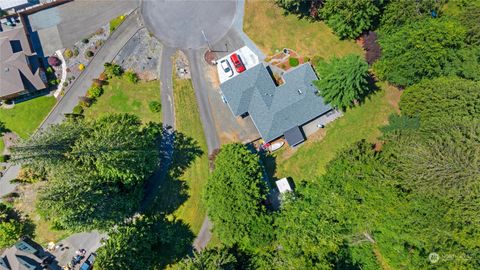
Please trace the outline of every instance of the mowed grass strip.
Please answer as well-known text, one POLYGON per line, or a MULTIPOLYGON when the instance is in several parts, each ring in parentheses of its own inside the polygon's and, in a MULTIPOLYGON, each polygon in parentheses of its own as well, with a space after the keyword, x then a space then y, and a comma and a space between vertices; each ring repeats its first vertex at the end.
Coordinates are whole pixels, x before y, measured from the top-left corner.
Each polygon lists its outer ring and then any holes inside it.
POLYGON ((372 95, 361 105, 347 111, 344 116, 326 126, 326 136, 320 141, 308 141, 302 146, 288 159, 283 157, 285 153, 281 152, 276 155, 277 161, 276 175, 280 178, 290 176, 296 181, 302 180, 311 181, 315 181, 321 175, 325 173, 326 166, 338 153, 359 140, 365 139, 369 142, 376 142, 381 133, 378 128, 388 123, 388 116, 393 113, 399 111, 397 106, 401 92, 396 88, 385 83, 378 83, 380 90, 372 95))
POLYGON ((16 104, 14 108, 10 109, 0 109, 0 121, 4 123, 6 128, 14 132, 23 139, 27 139, 39 126, 43 120, 48 114, 56 103, 56 99, 52 96, 41 96, 16 104))
POLYGON ((244 30, 246 33, 267 56, 272 55, 276 52, 286 47, 296 51, 302 55, 310 57, 320 56, 327 60, 333 56, 340 57, 352 53, 362 55, 363 51, 354 41, 340 40, 331 30, 326 24, 320 21, 316 22, 312 22, 305 19, 300 19, 295 15, 285 15, 284 10, 276 5, 273 0, 247 0, 246 4, 244 20, 244 30))
POLYGON ((146 82, 140 81, 135 84, 130 82, 125 79, 120 77, 121 78, 113 78, 108 81, 108 85, 103 86, 104 92, 91 107, 86 109, 84 114, 88 118, 96 118, 109 113, 129 113, 137 115, 141 119, 143 123, 152 122, 161 122, 161 112, 152 112, 149 108, 149 102, 154 101, 160 102, 160 84, 157 80, 146 82))
POLYGON ((209 174, 208 150, 205 138, 193 87, 191 80, 182 80, 175 77, 175 71, 174 74, 173 83, 175 118, 176 129, 187 136, 192 138, 196 141, 203 152, 203 154, 195 159, 188 169, 186 169, 180 179, 186 183, 188 189, 187 192, 189 196, 187 200, 175 211, 174 215, 187 223, 191 226, 192 231, 196 234, 200 231, 201 226, 205 217, 206 211, 202 201, 202 194, 203 188, 207 181, 209 174))

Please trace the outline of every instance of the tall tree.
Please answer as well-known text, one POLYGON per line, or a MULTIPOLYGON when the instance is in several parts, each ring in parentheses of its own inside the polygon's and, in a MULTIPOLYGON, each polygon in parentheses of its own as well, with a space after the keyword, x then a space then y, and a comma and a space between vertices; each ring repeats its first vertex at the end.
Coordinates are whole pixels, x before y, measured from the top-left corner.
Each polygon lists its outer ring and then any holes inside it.
POLYGON ((142 125, 137 116, 116 114, 103 116, 95 120, 86 120, 80 119, 67 121, 59 125, 51 127, 16 147, 12 148, 13 160, 31 168, 44 169, 48 181, 46 186, 41 192, 38 206, 40 211, 45 217, 49 218, 59 227, 72 230, 97 229, 104 229, 132 214, 137 207, 142 195, 144 181, 159 164, 158 141, 160 137, 161 127, 156 124, 142 125))
POLYGON ((333 58, 329 63, 325 62, 320 62, 316 68, 320 78, 319 80, 314 82, 315 86, 319 89, 320 95, 324 97, 325 101, 336 107, 343 109, 352 106, 354 101, 364 99, 370 91, 368 81, 369 72, 368 71, 368 65, 364 59, 356 55, 348 55, 342 58, 333 58))
POLYGON ((262 203, 266 198, 268 190, 263 178, 258 156, 250 152, 244 145, 238 144, 231 144, 223 147, 216 158, 215 165, 215 169, 211 175, 207 183, 204 196, 209 216, 214 224, 214 232, 217 233, 221 241, 227 245, 239 244, 242 248, 251 249, 255 249, 267 244, 271 239, 272 229, 270 223, 270 219, 262 203))
POLYGON ((18 219, 14 210, 10 207, 0 202, 0 248, 8 247, 14 244, 23 235, 24 229, 22 222, 18 219))
POLYGON ((456 70, 450 67, 450 62, 457 58, 456 52, 464 46, 465 34, 465 29, 459 24, 453 21, 445 19, 423 19, 423 20, 405 25, 394 32, 390 34, 381 34, 379 41, 382 48, 382 57, 375 63, 374 68, 379 77, 397 85, 404 86, 408 86, 418 82, 424 78, 432 78, 444 75, 455 74, 456 70))
POLYGON ((340 38, 345 39, 343 38, 355 39, 363 32, 369 30, 373 27, 379 13, 380 1, 364 0, 326 0, 321 12, 322 16, 326 22, 340 38))
POLYGON ((162 216, 138 216, 133 219, 125 223, 114 228, 109 232, 109 236, 104 245, 98 249, 95 265, 95 269, 106 270, 131 269, 164 269, 167 264, 188 252, 193 235, 190 233, 187 238, 185 235, 180 236, 178 233, 184 234, 185 230, 189 232, 186 226, 180 222, 172 222, 166 221, 162 216))

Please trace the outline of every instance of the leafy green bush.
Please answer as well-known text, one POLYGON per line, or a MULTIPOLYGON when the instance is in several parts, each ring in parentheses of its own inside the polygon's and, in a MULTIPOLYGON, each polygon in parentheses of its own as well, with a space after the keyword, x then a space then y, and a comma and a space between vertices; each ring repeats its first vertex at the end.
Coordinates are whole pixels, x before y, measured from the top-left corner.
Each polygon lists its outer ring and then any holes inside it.
POLYGON ((290 57, 289 60, 289 64, 291 67, 295 67, 299 65, 299 59, 297 58, 290 57))
POLYGON ((104 73, 107 78, 119 77, 120 76, 123 74, 123 70, 121 66, 117 64, 113 63, 105 63, 104 66, 105 68, 104 73))
POLYGON ((161 110, 161 106, 160 102, 156 101, 153 101, 149 102, 149 107, 150 111, 155 112, 160 112, 161 110))
POLYGON ((85 56, 88 58, 89 58, 93 57, 94 53, 90 50, 88 50, 85 52, 85 56))
POLYGON ((75 56, 75 57, 79 55, 79 51, 78 48, 75 47, 73 51, 73 56, 75 56))
POLYGON ((9 160, 10 158, 10 156, 8 155, 0 155, 0 162, 5 162, 9 160))
POLYGON ((73 57, 74 54, 73 54, 72 50, 67 48, 64 52, 64 57, 68 59, 72 57, 73 57))
POLYGON ((73 114, 82 114, 84 110, 82 106, 80 105, 78 105, 74 107, 73 110, 73 114))
POLYGON ((86 44, 89 43, 89 39, 88 38, 84 38, 83 40, 82 38, 82 43, 86 44))
POLYGON ((90 98, 96 98, 100 97, 103 93, 103 88, 96 86, 92 86, 87 92, 87 96, 90 98))
POLYGON ((138 76, 134 71, 130 70, 129 70, 125 72, 123 76, 128 80, 126 81, 128 81, 135 84, 138 82, 138 76))
POLYGON ((63 87, 67 87, 68 86, 68 82, 66 80, 63 84, 63 87))

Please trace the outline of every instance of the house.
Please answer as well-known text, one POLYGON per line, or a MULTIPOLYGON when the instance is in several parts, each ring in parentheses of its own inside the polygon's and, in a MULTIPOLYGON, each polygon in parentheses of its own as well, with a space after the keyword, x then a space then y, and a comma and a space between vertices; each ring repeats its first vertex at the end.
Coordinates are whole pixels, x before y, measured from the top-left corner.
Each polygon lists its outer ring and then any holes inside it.
POLYGON ((17 10, 30 6, 39 2, 38 0, 0 0, 0 9, 2 10, 6 10, 13 9, 17 10))
POLYGON ((295 146, 303 142, 305 138, 302 126, 332 111, 332 107, 324 102, 312 82, 318 79, 313 69, 309 63, 303 64, 284 73, 283 78, 284 83, 277 86, 269 67, 261 63, 224 82, 220 85, 221 91, 232 113, 237 117, 250 117, 264 141, 270 142, 283 136, 290 146, 295 146))
POLYGON ((8 31, 0 32, 0 99, 11 99, 19 96, 47 88, 47 80, 45 72, 37 55, 32 50, 23 27, 19 27, 8 31))
POLYGON ((6 249, 0 257, 0 270, 28 270, 55 269, 59 269, 58 265, 55 264, 55 261, 53 256, 43 250, 43 248, 32 240, 27 237, 24 237, 11 247, 6 249))

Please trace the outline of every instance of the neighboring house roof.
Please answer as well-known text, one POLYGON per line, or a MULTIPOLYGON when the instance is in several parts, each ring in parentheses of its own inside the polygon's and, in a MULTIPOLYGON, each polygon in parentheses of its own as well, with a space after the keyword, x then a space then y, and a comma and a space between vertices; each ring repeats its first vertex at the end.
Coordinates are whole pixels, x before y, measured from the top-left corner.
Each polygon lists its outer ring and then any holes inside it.
POLYGON ((6 249, 0 258, 0 270, 39 270, 43 269, 42 264, 49 255, 44 251, 42 247, 28 238, 24 238, 11 247, 6 249))
POLYGON ((38 59, 34 53, 32 52, 23 28, 18 28, 0 33, 0 96, 7 96, 19 93, 28 90, 40 90, 46 87, 45 83, 42 79, 43 74, 39 67, 38 59))
POLYGON ((30 4, 31 0, 0 0, 0 9, 5 10, 12 8, 13 8, 30 4))
POLYGON ((267 68, 262 63, 247 70, 241 74, 221 84, 221 89, 231 110, 235 116, 239 116, 248 112, 263 139, 268 142, 282 136, 287 131, 295 127, 300 126, 333 109, 324 102, 323 98, 317 94, 317 90, 313 84, 313 80, 317 80, 316 74, 310 64, 305 63, 285 73, 283 76, 285 83, 277 87, 274 82, 267 68))

